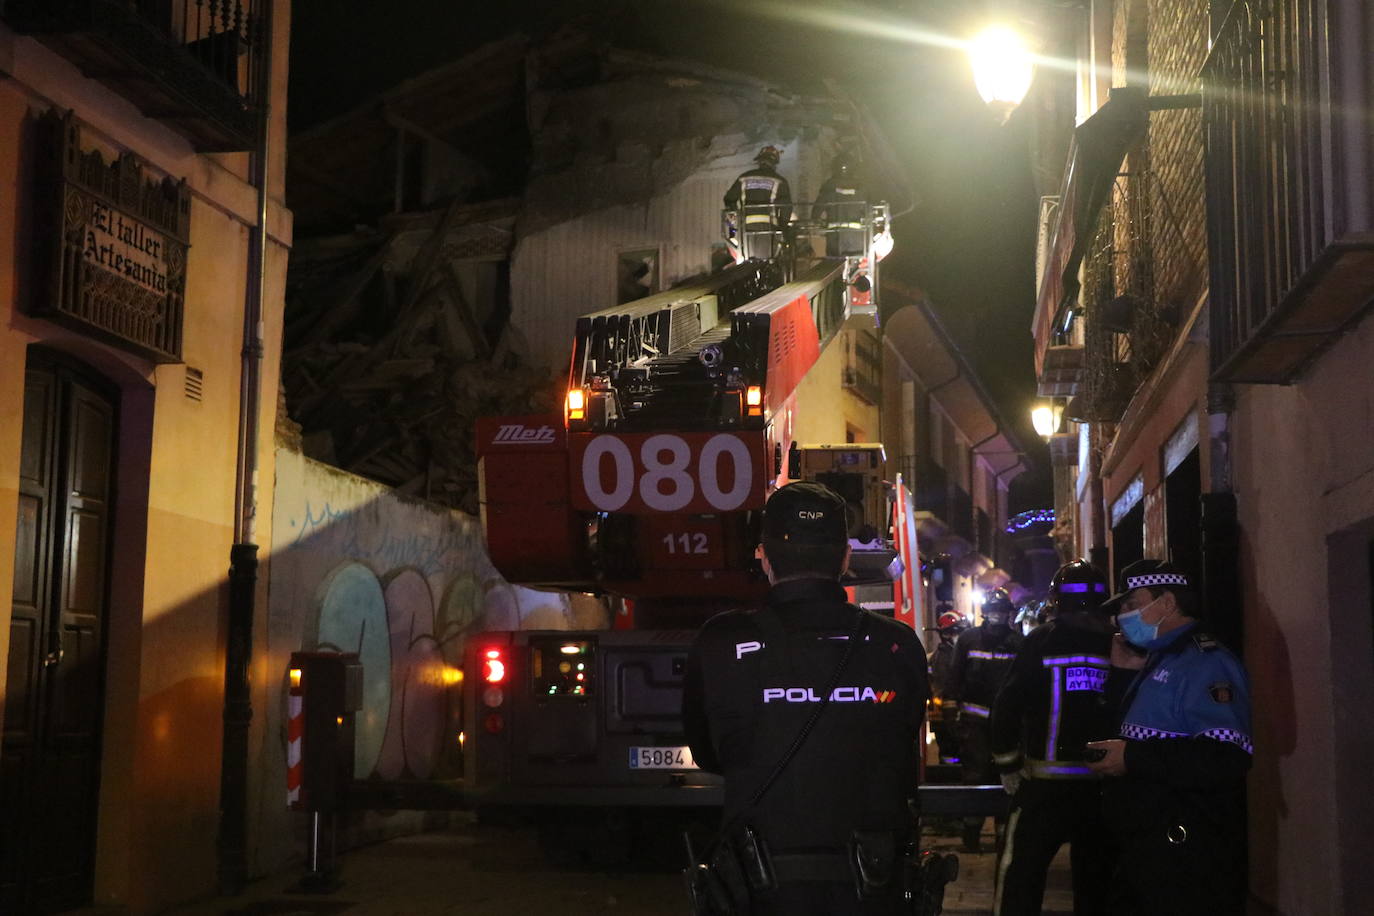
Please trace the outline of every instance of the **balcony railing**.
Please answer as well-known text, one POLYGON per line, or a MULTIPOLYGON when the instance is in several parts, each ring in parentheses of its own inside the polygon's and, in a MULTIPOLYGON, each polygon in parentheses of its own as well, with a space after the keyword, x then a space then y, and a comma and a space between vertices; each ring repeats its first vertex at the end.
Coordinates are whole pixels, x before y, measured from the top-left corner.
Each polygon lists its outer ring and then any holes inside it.
POLYGON ((843 386, 870 404, 878 404, 881 396, 881 351, 877 340, 872 334, 861 331, 851 331, 846 334, 846 359, 843 375, 843 386))
POLYGON ((1209 225, 1212 368, 1217 379, 1250 382, 1291 382, 1323 347, 1357 319, 1374 293, 1374 242, 1366 216, 1372 198, 1361 166, 1355 163, 1366 115, 1346 87, 1368 80, 1367 48, 1334 18, 1361 15, 1360 0, 1274 0, 1265 4, 1237 0, 1220 26, 1202 73, 1209 225))
POLYGON ((263 87, 258 86, 257 62, 262 47, 264 16, 271 12, 271 0, 0 0, 0 18, 19 32, 32 35, 73 61, 85 72, 129 98, 146 115, 160 120, 192 141, 201 151, 234 151, 252 148, 256 130, 256 113, 263 87))
POLYGON ((929 514, 940 521, 948 533, 960 537, 976 548, 979 544, 975 528, 973 502, 969 493, 950 479, 946 470, 925 455, 903 456, 898 459, 899 468, 906 479, 915 481, 913 492, 915 510, 929 514))

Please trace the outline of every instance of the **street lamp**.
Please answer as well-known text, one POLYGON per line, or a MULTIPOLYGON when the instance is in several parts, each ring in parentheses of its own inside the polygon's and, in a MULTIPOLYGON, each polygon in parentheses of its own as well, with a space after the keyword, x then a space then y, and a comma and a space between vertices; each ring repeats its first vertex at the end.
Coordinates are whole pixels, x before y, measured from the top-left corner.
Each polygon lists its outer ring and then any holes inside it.
POLYGON ((1063 405, 1055 401, 1051 400, 1036 405, 1031 411, 1031 420, 1036 433, 1047 440, 1058 433, 1062 421, 1063 405))
POLYGON ((999 117, 999 123, 1004 123, 1028 92, 1033 73, 1033 59, 1029 48, 1019 33, 1005 26, 997 25, 985 29, 968 44, 968 53, 978 91, 985 102, 999 117))

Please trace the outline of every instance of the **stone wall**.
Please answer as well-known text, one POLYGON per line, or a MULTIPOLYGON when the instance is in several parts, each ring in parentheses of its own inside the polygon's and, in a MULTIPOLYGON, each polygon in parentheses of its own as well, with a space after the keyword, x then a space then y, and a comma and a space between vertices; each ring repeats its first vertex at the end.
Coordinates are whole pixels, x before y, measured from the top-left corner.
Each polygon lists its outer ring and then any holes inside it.
MULTIPOLYGON (((488 560, 478 521, 462 513, 395 495, 390 489, 280 448, 277 452, 272 551, 266 567, 270 581, 266 628, 255 649, 261 741, 253 772, 260 774, 256 867, 266 873, 301 855, 303 817, 286 810, 286 691, 290 654, 301 649, 357 652, 364 667, 363 708, 356 716, 355 774, 359 779, 392 780, 458 779, 461 683, 456 676, 467 635, 489 629, 596 629, 610 626, 604 603, 591 597, 523 588, 506 582, 488 560)), ((354 837, 404 833, 422 826, 417 813, 372 813, 350 819, 354 837)))

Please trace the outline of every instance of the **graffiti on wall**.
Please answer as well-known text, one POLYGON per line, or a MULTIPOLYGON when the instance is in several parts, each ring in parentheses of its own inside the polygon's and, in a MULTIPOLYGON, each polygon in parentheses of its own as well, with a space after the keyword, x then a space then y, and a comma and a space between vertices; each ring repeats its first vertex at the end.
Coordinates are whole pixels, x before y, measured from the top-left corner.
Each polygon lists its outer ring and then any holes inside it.
POLYGON ((363 707, 355 718, 355 774, 391 780, 441 778, 457 775, 462 649, 469 634, 488 629, 564 629, 606 625, 601 604, 562 594, 522 588, 505 582, 488 560, 477 521, 460 513, 396 496, 384 487, 307 460, 292 452, 279 451, 270 593, 269 634, 274 661, 284 675, 290 652, 299 649, 356 652, 363 667, 363 707))

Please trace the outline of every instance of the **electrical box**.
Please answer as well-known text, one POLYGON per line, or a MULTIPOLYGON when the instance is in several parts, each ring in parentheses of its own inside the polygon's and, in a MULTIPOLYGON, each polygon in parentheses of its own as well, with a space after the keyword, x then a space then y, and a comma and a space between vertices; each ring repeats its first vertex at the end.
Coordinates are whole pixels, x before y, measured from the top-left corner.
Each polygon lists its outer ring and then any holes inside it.
POLYGON ((291 697, 288 754, 288 781, 296 780, 298 791, 292 795, 291 807, 314 812, 332 812, 341 807, 354 776, 355 742, 354 717, 362 707, 363 668, 355 653, 319 652, 294 652, 290 660, 289 676, 291 697))

